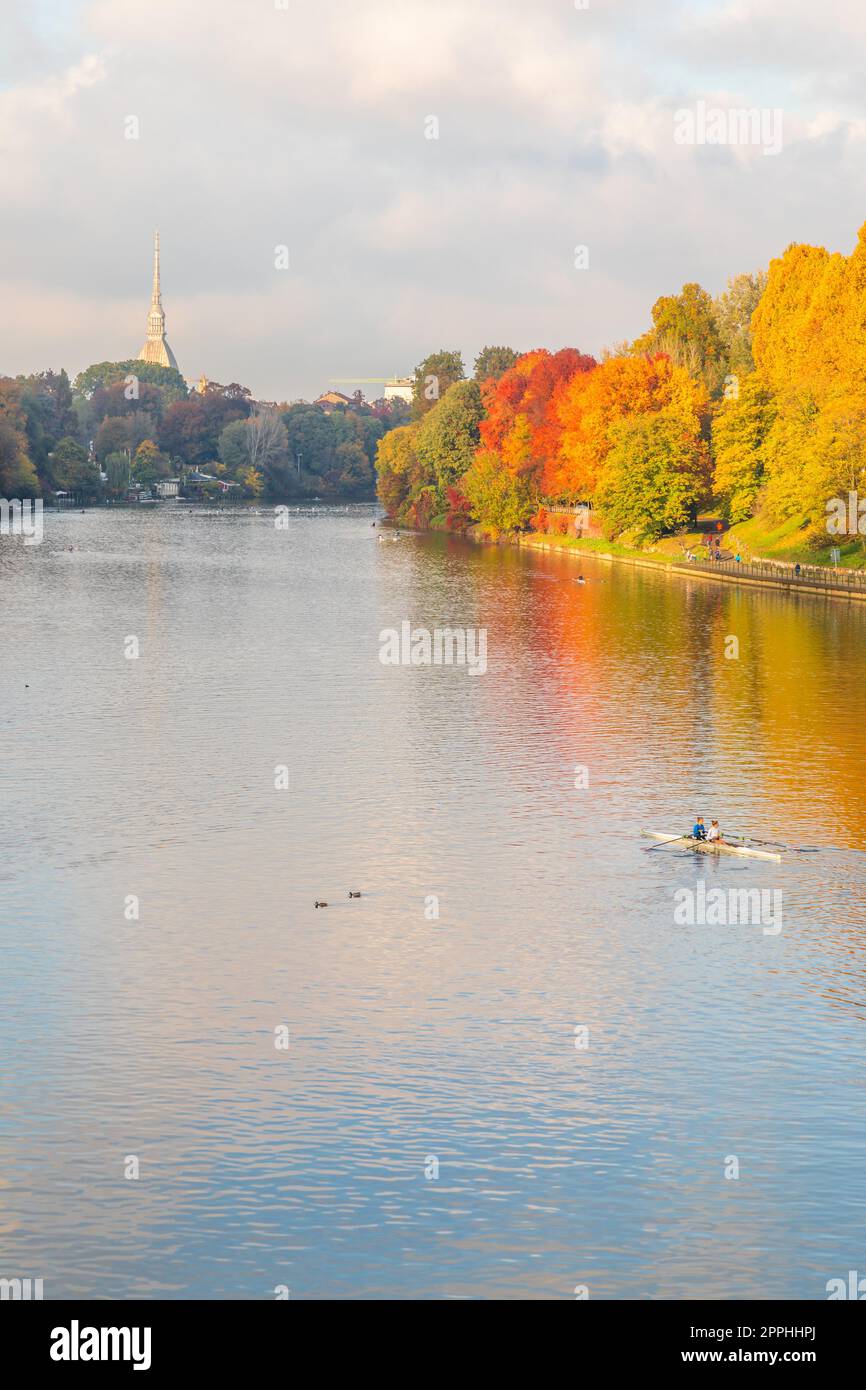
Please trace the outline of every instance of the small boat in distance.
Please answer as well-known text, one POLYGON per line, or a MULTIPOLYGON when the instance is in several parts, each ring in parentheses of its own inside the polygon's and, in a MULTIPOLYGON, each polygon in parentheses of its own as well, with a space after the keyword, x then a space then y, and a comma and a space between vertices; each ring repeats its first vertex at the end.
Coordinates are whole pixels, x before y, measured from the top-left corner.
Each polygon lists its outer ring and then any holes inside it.
POLYGON ((782 854, 746 845, 736 844, 718 840, 714 841, 699 840, 689 835, 679 836, 666 832, 658 832, 650 830, 642 830, 642 836, 664 843, 677 844, 701 852, 715 854, 731 854, 743 857, 751 857, 781 863, 782 854))

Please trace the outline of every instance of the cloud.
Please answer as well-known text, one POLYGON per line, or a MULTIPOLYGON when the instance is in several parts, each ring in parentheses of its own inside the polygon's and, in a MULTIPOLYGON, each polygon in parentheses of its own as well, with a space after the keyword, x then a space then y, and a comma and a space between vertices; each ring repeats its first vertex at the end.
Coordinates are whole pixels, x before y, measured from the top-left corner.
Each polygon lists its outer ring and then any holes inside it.
POLYGON ((592 349, 644 330, 654 298, 696 278, 716 292, 731 274, 762 264, 796 238, 849 249, 864 214, 858 202, 863 100, 832 79, 841 47, 850 71, 866 37, 862 11, 831 0, 818 13, 800 0, 648 6, 635 0, 607 0, 582 11, 562 0, 321 0, 278 9, 272 0, 84 0, 60 32, 28 24, 29 9, 14 5, 21 80, 0 92, 0 146, 7 189, 0 242, 6 326, 3 369, 80 368, 92 361, 138 350, 149 296, 151 231, 160 225, 169 338, 186 375, 239 379, 267 399, 314 395, 331 375, 371 376, 410 370, 427 350, 461 342, 469 359, 486 340, 592 349), (751 149, 681 148, 673 144, 673 111, 701 99, 784 107, 786 148, 774 161, 751 149), (575 272, 572 249, 580 242, 591 246, 591 271, 575 272), (274 246, 290 246, 291 271, 275 270, 274 246), (128 116, 139 120, 140 139, 126 139, 128 116), (429 116, 439 119, 439 139, 427 139, 429 116))

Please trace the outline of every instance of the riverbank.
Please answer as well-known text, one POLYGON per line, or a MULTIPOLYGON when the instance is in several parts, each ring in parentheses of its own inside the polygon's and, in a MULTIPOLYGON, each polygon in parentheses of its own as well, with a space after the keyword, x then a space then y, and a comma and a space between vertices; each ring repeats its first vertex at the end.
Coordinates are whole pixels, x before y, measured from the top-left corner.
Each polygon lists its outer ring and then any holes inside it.
MULTIPOLYGON (((866 570, 841 567, 837 569, 801 562, 799 574, 793 563, 786 564, 770 557, 753 556, 749 561, 696 559, 688 560, 685 553, 690 547, 695 553, 704 537, 697 535, 680 536, 660 541, 654 549, 640 550, 615 542, 592 538, 579 538, 529 532, 495 540, 476 526, 465 533, 468 539, 480 544, 513 544, 525 549, 565 551, 616 564, 627 564, 634 567, 660 569, 682 576, 751 587, 772 588, 866 602, 866 570)), ((736 545, 735 527, 726 534, 726 546, 736 545)))

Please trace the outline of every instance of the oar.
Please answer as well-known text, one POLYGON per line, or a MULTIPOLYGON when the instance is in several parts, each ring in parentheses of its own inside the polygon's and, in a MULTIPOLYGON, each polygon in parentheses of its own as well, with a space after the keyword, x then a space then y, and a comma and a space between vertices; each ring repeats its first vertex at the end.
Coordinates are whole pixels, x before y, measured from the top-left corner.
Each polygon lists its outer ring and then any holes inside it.
POLYGON ((731 836, 727 838, 729 842, 737 841, 741 843, 759 845, 782 849, 790 852, 801 853, 818 853, 819 849, 812 847, 800 847, 792 846, 786 843, 769 841, 747 836, 731 836))
POLYGON ((644 852, 649 852, 671 844, 679 843, 685 840, 690 840, 694 837, 690 834, 678 837, 674 837, 659 842, 651 846, 644 848, 644 852))

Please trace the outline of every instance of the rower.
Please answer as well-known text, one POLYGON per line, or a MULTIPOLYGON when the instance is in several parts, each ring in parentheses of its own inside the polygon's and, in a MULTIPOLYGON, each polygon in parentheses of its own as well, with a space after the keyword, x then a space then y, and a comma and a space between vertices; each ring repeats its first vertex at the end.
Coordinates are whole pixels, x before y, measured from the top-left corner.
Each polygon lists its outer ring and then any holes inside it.
POLYGON ((703 841, 707 839, 707 831, 704 822, 704 817, 698 816, 692 832, 692 838, 696 840, 703 841))
POLYGON ((707 835, 707 840, 713 842, 723 843, 723 838, 720 831, 718 820, 713 819, 707 835))

